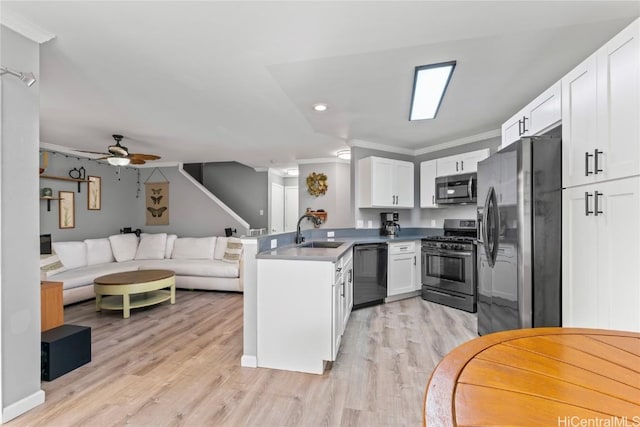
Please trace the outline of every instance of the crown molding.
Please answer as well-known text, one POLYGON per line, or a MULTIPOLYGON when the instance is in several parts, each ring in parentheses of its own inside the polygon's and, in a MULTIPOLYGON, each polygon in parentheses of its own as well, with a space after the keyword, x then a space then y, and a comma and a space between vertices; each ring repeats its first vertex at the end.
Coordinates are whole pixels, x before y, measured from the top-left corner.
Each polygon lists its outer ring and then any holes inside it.
POLYGON ((445 149, 463 145, 488 139, 501 136, 501 129, 496 129, 490 131, 470 136, 424 148, 415 150, 414 152, 414 156, 425 154, 445 149))
POLYGON ((296 160, 296 161, 299 165, 304 164, 312 164, 333 163, 343 163, 348 164, 351 162, 348 160, 339 159, 336 157, 330 157, 328 158, 320 158, 304 159, 296 160))
POLYGON ((56 37, 56 35, 36 25, 24 18, 9 11, 3 10, 0 16, 0 24, 5 26, 27 38, 41 44, 51 40, 56 37))
POLYGON ((383 144, 375 143, 362 140, 355 139, 347 141, 347 145, 351 147, 355 147, 371 149, 388 152, 407 155, 415 156, 415 150, 387 145, 383 144))

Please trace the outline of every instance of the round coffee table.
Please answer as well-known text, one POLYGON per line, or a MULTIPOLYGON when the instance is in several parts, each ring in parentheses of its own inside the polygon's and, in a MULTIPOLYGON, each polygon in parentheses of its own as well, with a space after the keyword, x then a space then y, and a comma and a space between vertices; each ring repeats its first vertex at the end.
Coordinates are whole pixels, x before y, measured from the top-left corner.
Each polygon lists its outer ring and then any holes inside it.
POLYGON ((123 318, 130 318, 130 309, 154 305, 169 300, 171 304, 175 304, 175 272, 170 270, 139 270, 105 275, 94 279, 94 289, 96 296, 96 312, 103 309, 114 310, 123 310, 123 318))

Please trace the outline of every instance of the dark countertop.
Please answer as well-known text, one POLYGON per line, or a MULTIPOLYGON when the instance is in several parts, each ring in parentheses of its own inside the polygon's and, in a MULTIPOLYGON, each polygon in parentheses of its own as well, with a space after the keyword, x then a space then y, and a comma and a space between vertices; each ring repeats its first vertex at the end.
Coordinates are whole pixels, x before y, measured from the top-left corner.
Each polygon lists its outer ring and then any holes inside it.
POLYGON ((297 245, 289 245, 261 252, 256 255, 257 259, 301 260, 312 261, 322 261, 335 262, 356 244, 388 243, 420 240, 428 236, 425 234, 407 234, 392 238, 381 236, 353 237, 343 237, 324 239, 312 239, 304 243, 330 241, 345 242, 337 248, 304 248, 297 245))

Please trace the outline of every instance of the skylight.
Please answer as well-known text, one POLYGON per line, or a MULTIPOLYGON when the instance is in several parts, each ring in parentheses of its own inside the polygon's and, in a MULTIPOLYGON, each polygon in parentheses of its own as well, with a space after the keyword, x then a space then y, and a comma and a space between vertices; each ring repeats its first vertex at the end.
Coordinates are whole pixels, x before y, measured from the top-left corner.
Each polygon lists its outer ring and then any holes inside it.
POLYGON ((435 118, 440 106, 454 69, 456 65, 456 61, 419 66, 415 68, 415 72, 412 99, 411 106, 410 121, 416 120, 431 119, 435 118))

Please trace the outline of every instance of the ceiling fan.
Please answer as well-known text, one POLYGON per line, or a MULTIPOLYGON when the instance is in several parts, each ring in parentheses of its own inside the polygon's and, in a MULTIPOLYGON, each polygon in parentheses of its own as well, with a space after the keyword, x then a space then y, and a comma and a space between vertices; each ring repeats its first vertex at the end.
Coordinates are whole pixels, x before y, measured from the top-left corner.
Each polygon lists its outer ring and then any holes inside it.
POLYGON ((134 153, 130 153, 127 147, 121 145, 120 143, 124 136, 116 134, 112 135, 117 144, 108 146, 108 153, 79 150, 76 151, 93 154, 97 154, 105 156, 95 160, 107 160, 108 163, 115 166, 125 166, 129 164, 135 164, 137 165, 144 164, 148 161, 157 160, 161 158, 160 156, 150 154, 134 153))

